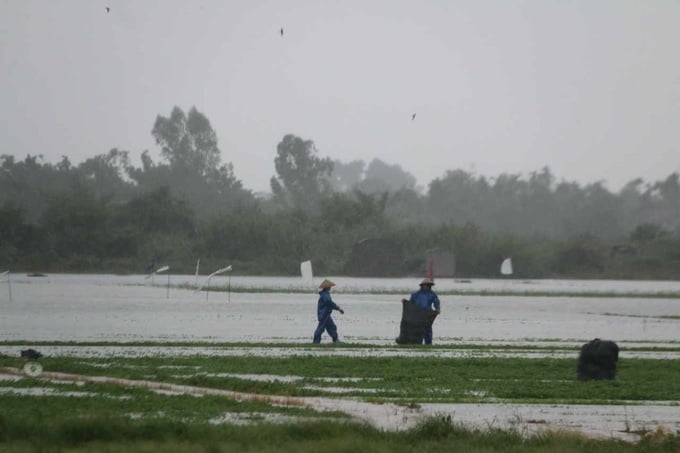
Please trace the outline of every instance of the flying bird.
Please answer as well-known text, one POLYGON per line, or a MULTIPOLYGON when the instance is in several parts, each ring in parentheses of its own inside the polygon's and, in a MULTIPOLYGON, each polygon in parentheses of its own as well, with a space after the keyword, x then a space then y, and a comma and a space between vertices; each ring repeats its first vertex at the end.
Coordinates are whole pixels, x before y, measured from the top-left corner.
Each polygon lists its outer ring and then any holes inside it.
POLYGON ((412 116, 412 120, 414 120, 416 116, 416 113, 413 113, 412 116))

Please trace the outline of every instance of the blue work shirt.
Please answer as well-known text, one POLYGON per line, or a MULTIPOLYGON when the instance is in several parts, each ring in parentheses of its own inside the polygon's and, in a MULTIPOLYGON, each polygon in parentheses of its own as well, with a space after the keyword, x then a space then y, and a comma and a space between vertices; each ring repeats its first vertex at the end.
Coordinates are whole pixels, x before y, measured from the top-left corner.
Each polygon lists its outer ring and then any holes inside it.
POLYGON ((430 290, 425 290, 421 288, 421 289, 413 293, 410 298, 409 301, 414 303, 418 306, 425 309, 432 309, 432 305, 434 305, 435 310, 440 310, 440 302, 437 295, 434 291, 430 290))
POLYGON ((325 289, 319 292, 319 296, 317 312, 318 321, 321 321, 327 318, 331 314, 333 310, 339 310, 340 308, 337 304, 333 302, 328 289, 325 289))

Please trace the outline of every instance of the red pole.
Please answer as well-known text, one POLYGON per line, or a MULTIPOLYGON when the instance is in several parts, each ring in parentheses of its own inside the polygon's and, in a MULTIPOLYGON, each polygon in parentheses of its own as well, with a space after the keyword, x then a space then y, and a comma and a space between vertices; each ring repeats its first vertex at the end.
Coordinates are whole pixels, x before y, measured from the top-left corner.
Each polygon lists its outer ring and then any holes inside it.
POLYGON ((429 258, 428 261, 428 265, 427 276, 430 280, 434 281, 434 274, 433 269, 434 265, 433 258, 429 258))

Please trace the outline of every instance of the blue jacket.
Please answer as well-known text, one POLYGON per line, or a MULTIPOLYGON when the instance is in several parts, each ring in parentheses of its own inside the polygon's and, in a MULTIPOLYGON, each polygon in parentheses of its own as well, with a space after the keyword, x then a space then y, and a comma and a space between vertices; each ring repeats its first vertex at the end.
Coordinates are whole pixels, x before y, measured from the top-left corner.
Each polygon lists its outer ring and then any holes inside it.
POLYGON ((338 310, 341 308, 333 301, 327 288, 319 292, 320 298, 319 296, 317 312, 318 321, 321 321, 327 318, 331 314, 333 310, 338 310))
POLYGON ((433 303, 435 310, 440 310, 440 302, 436 293, 431 290, 427 291, 421 288, 421 289, 411 294, 409 301, 414 303, 420 307, 426 309, 432 309, 433 303))

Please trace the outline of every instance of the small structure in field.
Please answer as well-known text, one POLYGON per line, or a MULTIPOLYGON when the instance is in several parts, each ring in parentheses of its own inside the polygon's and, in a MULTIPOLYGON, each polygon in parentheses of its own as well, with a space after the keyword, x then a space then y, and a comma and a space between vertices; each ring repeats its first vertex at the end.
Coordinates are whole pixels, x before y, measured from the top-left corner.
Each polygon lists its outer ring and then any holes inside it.
POLYGON ((619 348, 615 342, 607 340, 601 340, 595 337, 595 339, 583 345, 581 348, 577 366, 577 378, 582 381, 591 380, 612 380, 616 378, 617 365, 619 352, 619 348))

